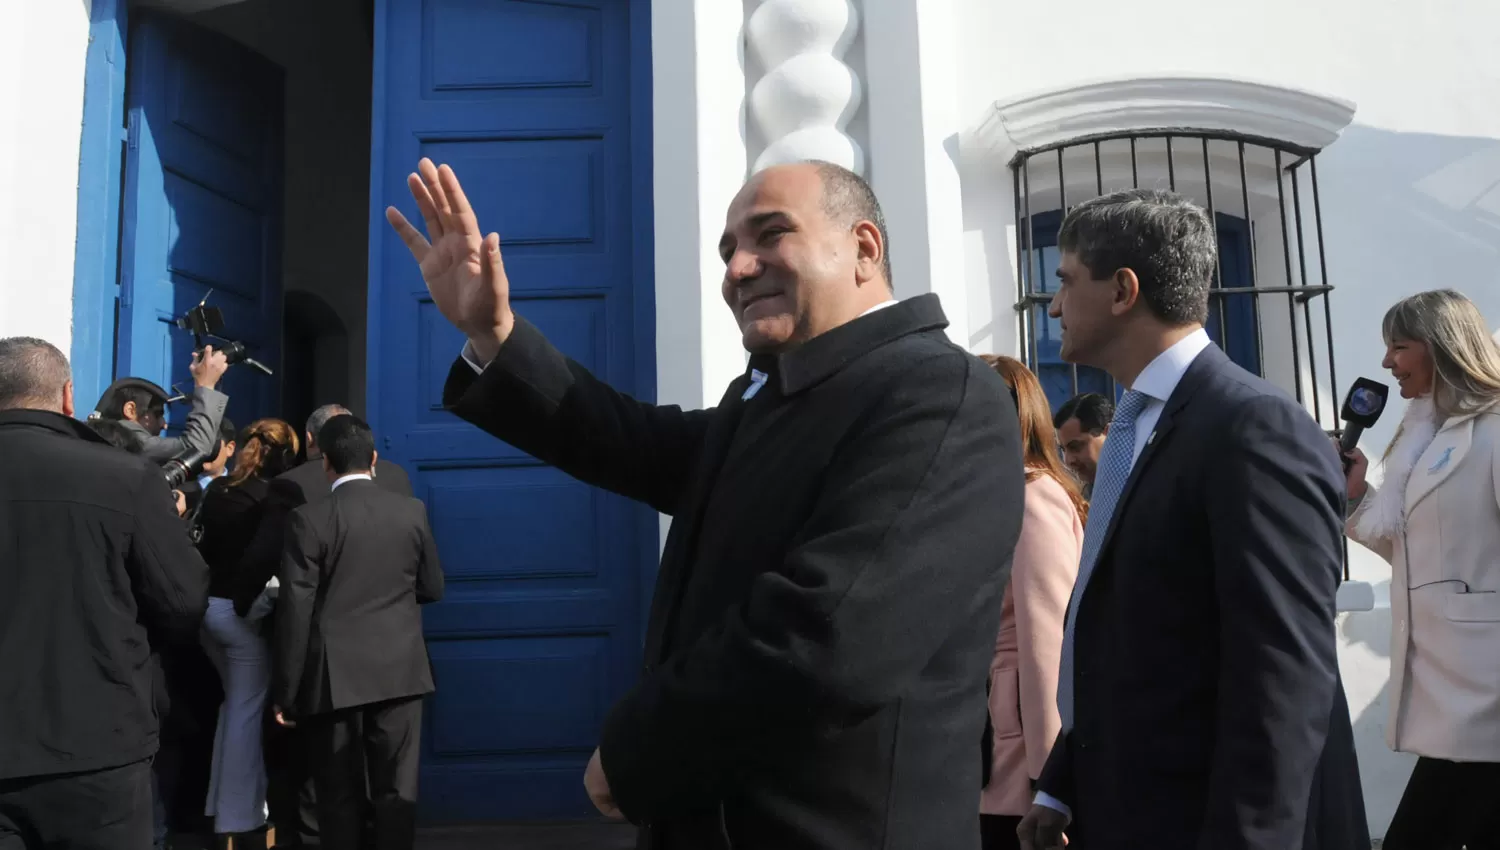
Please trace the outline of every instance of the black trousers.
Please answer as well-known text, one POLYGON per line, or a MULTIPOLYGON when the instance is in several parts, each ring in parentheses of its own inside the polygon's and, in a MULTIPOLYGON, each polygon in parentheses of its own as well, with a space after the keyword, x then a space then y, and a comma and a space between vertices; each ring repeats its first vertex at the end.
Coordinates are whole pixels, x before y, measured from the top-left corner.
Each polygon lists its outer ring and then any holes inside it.
POLYGON ((1418 760, 1382 845, 1385 850, 1500 850, 1500 763, 1460 763, 1422 757, 1418 760))
POLYGON ((139 761, 125 766, 89 772, 0 780, 0 850, 152 850, 153 838, 151 767, 149 761, 139 761))
POLYGON ((981 850, 1019 850, 1017 830, 1022 817, 1017 816, 981 814, 981 850))
POLYGON ((314 742, 308 729, 303 724, 293 727, 283 727, 275 723, 268 709, 263 741, 268 782, 267 799, 270 820, 276 828, 278 848, 284 847, 288 850, 318 845, 318 832, 311 748, 314 742))
POLYGON ((350 708, 302 719, 299 725, 306 725, 316 791, 320 845, 323 850, 362 850, 366 810, 371 814, 374 850, 412 850, 415 839, 415 813, 417 797, 422 697, 418 696, 350 708))

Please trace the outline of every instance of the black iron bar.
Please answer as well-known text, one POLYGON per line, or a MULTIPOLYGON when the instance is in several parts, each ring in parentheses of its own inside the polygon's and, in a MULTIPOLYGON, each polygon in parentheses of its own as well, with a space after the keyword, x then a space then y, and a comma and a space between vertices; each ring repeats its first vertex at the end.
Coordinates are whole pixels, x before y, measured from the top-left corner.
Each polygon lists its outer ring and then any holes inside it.
MULTIPOLYGON (((1320 271, 1320 282, 1329 292, 1332 288, 1328 280, 1326 258, 1323 242, 1319 189, 1316 171, 1316 157, 1310 157, 1309 163, 1314 209, 1320 271)), ((1331 388, 1330 402, 1332 405, 1339 396, 1339 388, 1336 373, 1331 313, 1331 297, 1323 297, 1325 316, 1325 330, 1328 352, 1328 359, 1331 388)), ((1346 559, 1346 580, 1347 576, 1347 557, 1346 559)))
POLYGON ((1096 170, 1096 192, 1098 196, 1103 196, 1102 169, 1101 142, 1095 141, 1093 145, 1095 158, 1096 170))
MULTIPOLYGON (((1247 287, 1232 287, 1218 289, 1216 293, 1226 296, 1260 294, 1266 295, 1285 294, 1297 294, 1305 291, 1310 293, 1314 296, 1324 294, 1333 290, 1334 286, 1307 285, 1309 286, 1284 286, 1257 288, 1247 287)), ((1029 303, 1042 303, 1052 300, 1053 293, 1042 292, 1029 294, 1024 300, 1029 303)), ((1016 310, 1024 309, 1025 304, 1018 304, 1016 310)))
POLYGON ((1169 180, 1169 190, 1176 192, 1175 179, 1175 171, 1173 154, 1172 135, 1166 135, 1165 138, 1167 158, 1167 164, 1169 180))
MULTIPOLYGON (((1057 161, 1059 188, 1059 207, 1063 217, 1067 217, 1068 209, 1066 183, 1064 163, 1064 153, 1066 148, 1060 146, 1057 150, 1057 161)), ((1072 395, 1078 395, 1078 368, 1076 364, 1070 364, 1070 376, 1072 395)))
POLYGON ((1237 141, 1239 170, 1242 188, 1242 201, 1249 242, 1251 286, 1256 289, 1250 295, 1256 333, 1256 348, 1257 362, 1264 372, 1264 346, 1263 331, 1260 319, 1260 310, 1258 284, 1258 253, 1256 243, 1257 229, 1251 213, 1248 191, 1248 182, 1245 161, 1245 141, 1237 141))
MULTIPOLYGON (((1291 251, 1285 202, 1282 165, 1282 152, 1279 148, 1274 150, 1274 164, 1277 183, 1279 212, 1283 239, 1283 250, 1286 280, 1289 285, 1293 278, 1291 251)), ((1300 367, 1300 354, 1297 344, 1295 303, 1289 294, 1287 301, 1290 339, 1293 364, 1293 379, 1296 399, 1299 403, 1303 403, 1302 386, 1300 367)))
POLYGON ((1132 181, 1133 188, 1139 188, 1139 181, 1137 163, 1136 136, 1131 136, 1129 140, 1130 146, 1132 181))
MULTIPOLYGON (((1216 276, 1213 283, 1216 288, 1222 289, 1224 283, 1220 239, 1213 198, 1212 181, 1210 159, 1209 140, 1205 137, 1202 141, 1207 209, 1216 246, 1216 276)), ((1217 300, 1217 309, 1220 321, 1221 348, 1228 353, 1229 347, 1229 334, 1225 308, 1225 298, 1221 293, 1217 300)))
MULTIPOLYGON (((1026 242, 1027 278, 1026 288, 1029 296, 1034 296, 1037 291, 1033 265, 1034 239, 1034 226, 1029 204, 1031 195, 1029 179, 1030 161, 1029 157, 1023 161, 1022 167, 1027 238, 1026 242)), ((1038 367, 1038 333, 1034 315, 1031 319, 1032 334, 1029 339, 1029 367, 1035 371, 1038 367)))
MULTIPOLYGON (((1021 174, 1019 170, 1013 170, 1014 198, 1016 230, 1016 286, 1019 303, 1025 303, 1028 296, 1023 255, 1022 220, 1022 205, 1021 174)), ((1020 340, 1019 351, 1029 351, 1029 339, 1032 332, 1030 328, 1031 318, 1029 309, 1020 318, 1019 324, 1020 340)))
MULTIPOLYGON (((1314 419, 1321 424, 1321 396, 1317 390, 1318 382, 1316 360, 1316 346, 1312 327, 1311 308, 1307 298, 1300 298, 1304 314, 1304 323, 1308 345, 1308 357, 1312 392, 1314 419)), ((1305 286, 1307 281, 1307 266, 1305 246, 1305 230, 1303 224, 1300 196, 1300 181, 1298 169, 1294 166, 1289 172, 1292 185, 1292 193, 1299 261, 1300 281, 1305 286)))

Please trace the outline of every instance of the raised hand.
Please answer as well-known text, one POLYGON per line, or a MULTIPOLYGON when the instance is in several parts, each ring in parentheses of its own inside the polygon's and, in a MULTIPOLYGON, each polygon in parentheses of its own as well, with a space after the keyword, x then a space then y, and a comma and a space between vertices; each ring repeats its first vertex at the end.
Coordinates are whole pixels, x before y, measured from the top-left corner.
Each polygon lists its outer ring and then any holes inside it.
POLYGON ((515 320, 509 304, 509 288, 499 248, 498 232, 482 236, 477 220, 453 170, 448 165, 435 166, 429 158, 419 161, 418 172, 408 176, 408 185, 423 218, 428 235, 426 239, 394 206, 386 208, 386 218, 417 261, 430 295, 441 314, 466 335, 482 364, 493 359, 509 335, 515 320))

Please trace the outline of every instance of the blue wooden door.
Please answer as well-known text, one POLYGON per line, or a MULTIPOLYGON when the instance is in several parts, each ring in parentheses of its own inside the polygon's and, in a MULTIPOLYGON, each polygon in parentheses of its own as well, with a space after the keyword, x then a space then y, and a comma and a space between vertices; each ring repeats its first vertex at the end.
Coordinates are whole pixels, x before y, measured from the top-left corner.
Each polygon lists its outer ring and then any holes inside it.
MULTIPOLYGON (((170 324, 212 291, 209 303, 224 311, 224 336, 246 342, 255 358, 279 373, 271 378, 243 364, 233 366, 219 386, 230 396, 228 415, 242 425, 255 417, 278 414, 281 311, 281 237, 282 76, 279 67, 229 39, 169 17, 145 13, 133 16, 127 71, 127 146, 122 216, 121 287, 116 376, 137 376, 190 392, 191 334, 170 324)), ((185 405, 172 410, 172 428, 178 428, 187 412, 185 405)))
POLYGON ((420 222, 404 181, 424 155, 456 169, 484 229, 500 233, 514 306, 569 355, 623 391, 647 398, 654 393, 650 260, 649 63, 646 0, 382 0, 377 6, 370 274, 369 406, 384 455, 405 465, 428 509, 447 576, 447 598, 424 613, 437 690, 425 707, 420 803, 423 819, 435 821, 579 817, 592 813, 580 780, 608 706, 633 681, 639 659, 643 584, 653 574, 658 534, 654 512, 588 487, 463 423, 441 407, 441 388, 464 340, 438 313, 405 246, 392 234, 380 210, 392 203, 420 222))

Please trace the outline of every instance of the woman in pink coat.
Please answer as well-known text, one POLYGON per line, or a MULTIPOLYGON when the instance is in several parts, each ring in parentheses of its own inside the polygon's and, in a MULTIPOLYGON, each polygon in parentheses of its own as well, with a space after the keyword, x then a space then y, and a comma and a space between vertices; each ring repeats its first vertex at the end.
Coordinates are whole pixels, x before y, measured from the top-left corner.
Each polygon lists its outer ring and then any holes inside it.
POLYGON ((981 794, 980 807, 984 850, 1019 847, 1015 828, 1032 803, 1034 786, 1061 726, 1056 697, 1065 614, 1079 565, 1087 507, 1079 486, 1061 462, 1049 405, 1038 379, 1021 362, 1010 357, 986 355, 982 358, 1008 383, 1015 398, 1023 436, 1027 481, 1022 531, 1015 550, 1011 579, 1003 600, 1002 623, 990 672, 989 711, 992 728, 990 777, 981 794))

